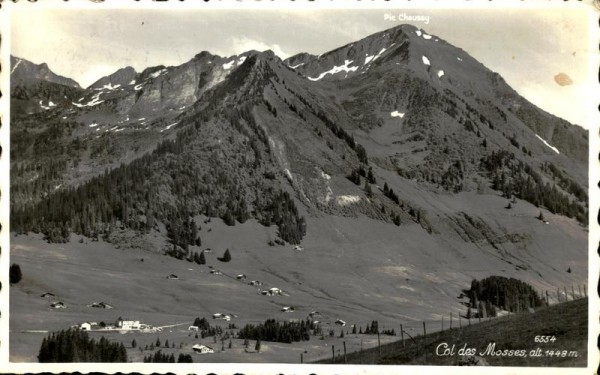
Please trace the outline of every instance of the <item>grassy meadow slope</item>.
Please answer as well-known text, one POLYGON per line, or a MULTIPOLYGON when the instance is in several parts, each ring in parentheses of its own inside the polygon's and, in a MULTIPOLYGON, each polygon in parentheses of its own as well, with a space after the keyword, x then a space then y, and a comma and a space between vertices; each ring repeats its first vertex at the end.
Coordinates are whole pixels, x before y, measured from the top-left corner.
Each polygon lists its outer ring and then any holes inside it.
MULTIPOLYGON (((180 324, 173 333, 141 334, 138 342, 151 342, 157 336, 166 338, 172 334, 171 342, 187 342, 180 351, 188 352, 195 341, 188 336, 187 327, 195 317, 209 317, 216 312, 238 315, 233 321, 237 326, 264 321, 268 318, 287 319, 305 319, 310 311, 320 311, 325 332, 332 327, 339 333, 334 323, 337 318, 361 326, 378 319, 380 328, 393 328, 404 322, 405 327, 418 327, 421 320, 438 320, 442 315, 466 313, 459 297, 461 290, 469 287, 471 279, 494 275, 513 277, 529 282, 538 290, 584 283, 587 278, 587 231, 571 219, 545 213, 549 225, 535 219, 539 209, 520 200, 513 210, 504 210, 505 199, 491 195, 461 193, 452 199, 443 195, 435 196, 438 207, 460 205, 474 215, 486 215, 502 227, 527 234, 526 248, 503 246, 509 252, 501 252, 488 245, 468 243, 456 236, 429 234, 414 222, 399 226, 362 217, 348 218, 329 216, 310 219, 302 251, 294 250, 292 245, 269 247, 268 242, 276 237, 276 227, 265 228, 253 220, 231 227, 214 218, 207 224, 201 216, 196 220, 201 226, 202 246, 191 250, 213 249, 206 253, 207 265, 199 265, 161 255, 154 251, 121 249, 102 241, 96 242, 74 235, 67 244, 47 244, 38 235, 14 236, 11 240, 11 262, 21 265, 23 280, 11 288, 10 346, 12 361, 34 361, 44 333, 24 333, 29 330, 54 331, 87 321, 112 322, 120 316, 157 326, 180 324), (258 290, 277 286, 285 291, 285 296, 261 296, 258 290), (114 309, 105 310, 87 307, 89 303, 101 301, 114 305, 114 309), (226 264, 217 260, 228 247, 233 260, 226 264), (68 306, 63 310, 50 309, 50 303, 60 300, 68 306), (282 306, 294 306, 294 313, 281 313, 282 306), (39 297, 44 292, 56 293, 57 297, 49 299, 39 297), (211 275, 209 265, 221 270, 223 275, 211 275), (261 280, 262 287, 247 285, 249 280, 261 280), (247 274, 246 282, 235 280, 237 274, 247 274), (180 280, 169 280, 165 277, 172 273, 178 275, 180 280)), ((209 358, 196 355, 195 361, 298 362, 298 353, 305 349, 307 360, 326 355, 330 349, 313 337, 311 341, 289 345, 271 343, 274 356, 253 356, 240 350, 238 358, 225 353, 209 358)), ((146 250, 164 246, 164 234, 154 232, 145 239, 146 250)), ((130 343, 134 336, 113 334, 113 339, 130 343)), ((141 360, 136 350, 132 360, 141 360)))

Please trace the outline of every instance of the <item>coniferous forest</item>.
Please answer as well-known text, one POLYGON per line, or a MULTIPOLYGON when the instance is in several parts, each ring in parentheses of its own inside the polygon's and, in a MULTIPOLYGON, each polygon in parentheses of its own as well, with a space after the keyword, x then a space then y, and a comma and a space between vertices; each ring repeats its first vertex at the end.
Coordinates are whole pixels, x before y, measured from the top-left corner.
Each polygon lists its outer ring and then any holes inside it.
POLYGON ((127 354, 124 345, 121 343, 112 342, 103 337, 97 341, 90 338, 87 332, 76 329, 69 329, 57 332, 53 332, 44 339, 39 350, 38 359, 40 363, 49 362, 61 363, 64 362, 127 362, 127 354))
POLYGON ((305 233, 305 223, 289 194, 282 191, 277 182, 262 177, 270 170, 269 164, 263 160, 269 157, 269 150, 255 134, 243 138, 228 125, 228 121, 221 119, 208 126, 197 120, 178 133, 174 139, 168 139, 160 143, 154 151, 130 163, 105 172, 83 184, 58 190, 44 199, 26 204, 13 206, 11 216, 12 227, 18 232, 43 233, 48 242, 67 242, 71 231, 90 237, 107 236, 116 229, 130 229, 142 232, 147 232, 158 227, 159 222, 165 223, 171 242, 176 246, 186 249, 188 245, 201 245, 198 227, 191 217, 201 214, 211 217, 219 217, 228 225, 243 223, 253 216, 265 225, 277 224, 281 239, 295 244, 299 243, 305 233), (205 140, 215 131, 224 132, 231 147, 223 148, 205 140), (248 181, 254 189, 244 188, 241 180, 248 181))

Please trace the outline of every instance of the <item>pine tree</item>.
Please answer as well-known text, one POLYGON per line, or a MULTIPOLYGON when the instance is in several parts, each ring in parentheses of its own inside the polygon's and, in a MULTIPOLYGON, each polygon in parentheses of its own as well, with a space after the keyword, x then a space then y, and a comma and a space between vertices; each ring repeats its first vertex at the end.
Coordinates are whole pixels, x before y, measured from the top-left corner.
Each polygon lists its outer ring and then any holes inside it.
POLYGON ((206 264, 206 260, 205 256, 204 251, 201 251, 200 255, 199 256, 199 262, 197 263, 202 264, 200 265, 206 264))
POLYGON ((11 284, 15 284, 19 282, 22 278, 22 273, 19 265, 15 263, 14 263, 10 266, 9 273, 9 283, 11 284))
POLYGON ((257 340, 255 346, 255 351, 260 352, 261 347, 261 343, 260 340, 257 340))
POLYGON ((132 348, 136 348, 137 347, 137 343, 135 339, 133 339, 131 345, 132 348))
POLYGON ((226 249, 226 250, 222 258, 219 259, 224 262, 228 262, 231 261, 231 256, 229 250, 230 249, 226 249))
POLYGON ((356 329, 356 325, 353 325, 352 334, 356 334, 357 333, 356 329))

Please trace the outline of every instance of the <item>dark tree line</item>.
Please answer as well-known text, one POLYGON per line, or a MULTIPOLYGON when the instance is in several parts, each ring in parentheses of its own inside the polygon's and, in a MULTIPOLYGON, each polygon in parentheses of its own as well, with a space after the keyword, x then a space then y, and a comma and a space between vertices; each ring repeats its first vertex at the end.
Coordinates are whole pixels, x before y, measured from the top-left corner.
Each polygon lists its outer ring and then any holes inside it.
POLYGON ((271 200, 266 202, 262 205, 257 205, 256 209, 260 211, 260 223, 266 226, 273 224, 277 225, 279 229, 279 236, 284 240, 292 244, 299 244, 306 231, 306 223, 304 218, 299 213, 293 200, 287 192, 281 191, 271 200))
POLYGON ((488 316, 495 316, 495 311, 497 307, 508 311, 522 310, 528 307, 533 307, 544 306, 545 302, 537 293, 532 286, 520 280, 512 278, 508 278, 500 276, 491 276, 481 280, 473 280, 470 289, 464 291, 470 300, 470 308, 476 308, 481 315, 484 310, 488 316))
MULTIPOLYGON (((571 180, 566 186, 565 177, 559 172, 565 188, 574 195, 576 199, 571 199, 567 194, 557 188, 555 184, 545 183, 541 175, 527 164, 515 158, 514 154, 504 150, 495 151, 483 158, 481 162, 483 167, 490 172, 492 181, 492 188, 501 191, 505 197, 510 199, 513 195, 537 206, 544 206, 551 212, 575 218, 583 224, 587 224, 587 199, 582 201, 577 199, 588 197, 584 190, 571 180)), ((554 173, 558 174, 556 168, 554 173)))
MULTIPOLYGON (((175 358, 174 354, 169 354, 163 353, 159 350, 152 355, 145 356, 143 360, 144 363, 175 363, 175 358)), ((181 359, 181 354, 180 357, 181 359)))
POLYGON ((269 319, 264 322, 256 325, 252 324, 248 324, 240 329, 238 335, 240 339, 244 339, 268 341, 288 343, 300 341, 306 341, 310 340, 310 330, 315 329, 314 324, 310 321, 306 321, 302 320, 298 323, 292 322, 279 322, 274 319, 269 319))
POLYGON ((124 345, 120 343, 111 342, 102 336, 98 341, 90 339, 87 332, 76 329, 69 329, 57 332, 53 332, 43 339, 38 356, 38 361, 43 363, 52 362, 127 362, 127 354, 124 345))
MULTIPOLYGON (((188 245, 198 246, 201 242, 197 226, 190 218, 199 214, 222 218, 226 224, 233 225, 237 222, 244 223, 251 215, 244 186, 239 179, 241 175, 248 177, 259 164, 244 152, 229 151, 232 158, 223 158, 216 146, 206 145, 202 140, 201 126, 190 126, 179 131, 175 139, 162 141, 153 152, 133 161, 98 176, 79 186, 58 190, 39 202, 20 207, 11 207, 11 226, 18 232, 28 232, 43 233, 49 242, 67 242, 71 231, 93 238, 103 235, 108 235, 117 228, 126 228, 146 232, 157 227, 158 222, 165 223, 176 253, 177 247, 187 252, 188 245)), ((255 189, 260 189, 260 204, 254 203, 254 215, 264 218, 264 222, 278 225, 281 237, 291 243, 299 243, 305 232, 304 218, 299 215, 292 199, 286 194, 271 187, 255 185, 255 189)), ((253 117, 241 112, 231 118, 243 118, 248 125, 253 117)), ((259 154, 267 149, 258 142, 255 150, 259 154)), ((236 147, 246 149, 246 145, 235 143, 236 147)), ((262 140, 264 135, 259 132, 258 138, 262 140)), ((250 143, 258 137, 255 133, 250 143)), ((261 129, 258 125, 249 125, 261 129)))

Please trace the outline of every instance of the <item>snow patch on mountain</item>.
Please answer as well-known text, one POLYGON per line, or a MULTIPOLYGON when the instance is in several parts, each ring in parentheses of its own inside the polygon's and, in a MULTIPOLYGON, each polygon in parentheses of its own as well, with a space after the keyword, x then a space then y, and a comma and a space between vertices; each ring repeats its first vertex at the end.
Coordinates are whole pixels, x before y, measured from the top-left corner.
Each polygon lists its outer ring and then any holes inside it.
POLYGON ((233 64, 234 64, 235 60, 233 60, 229 61, 231 62, 225 63, 222 65, 223 69, 227 70, 232 68, 233 64))
POLYGON ((300 63, 296 65, 293 66, 289 65, 288 65, 291 69, 295 69, 305 64, 306 63, 300 63))
POLYGON ((167 71, 167 69, 165 68, 162 69, 156 72, 151 74, 150 77, 152 78, 156 78, 167 71))
POLYGON ((160 130, 161 134, 163 131, 169 130, 172 127, 178 124, 180 122, 176 122, 174 123, 173 123, 165 127, 164 129, 160 130))
POLYGON ((437 73, 438 77, 441 78, 445 74, 443 70, 439 70, 437 73))
POLYGON ((359 196, 351 195, 341 195, 336 197, 336 203, 341 206, 346 206, 352 204, 354 204, 360 202, 361 198, 359 196))
POLYGON ((459 57, 457 57, 457 60, 462 62, 463 60, 459 57))
POLYGON ((243 57, 240 57, 237 63, 237 65, 239 65, 243 64, 243 63, 246 59, 247 57, 245 56, 241 56, 243 57))
POLYGON ((423 55, 422 58, 423 64, 428 65, 430 65, 430 61, 427 57, 423 55))
POLYGON ((89 127, 94 128, 98 126, 98 123, 94 122, 90 124, 89 123, 89 127))
POLYGON ((551 145, 545 140, 537 134, 534 135, 539 139, 548 147, 558 154, 560 154, 559 150, 555 147, 551 145))
POLYGON ((402 113, 398 111, 394 111, 390 113, 391 117, 398 117, 403 118, 405 115, 405 113, 402 113))
POLYGON ((344 71, 347 73, 356 71, 359 67, 352 67, 348 66, 354 61, 352 60, 345 60, 345 61, 344 65, 336 66, 334 66, 331 70, 321 73, 318 77, 314 78, 308 77, 309 80, 313 81, 317 81, 321 79, 327 75, 328 74, 335 74, 344 71))
POLYGON ((375 60, 383 54, 386 50, 386 48, 382 48, 382 50, 376 55, 370 55, 372 56, 367 55, 365 59, 365 65, 370 63, 371 62, 375 60))
POLYGON ((18 59, 16 63, 13 68, 12 67, 11 74, 12 74, 22 61, 21 59, 18 59))
POLYGON ((418 34, 416 35, 420 37, 422 34, 423 33, 419 30, 416 30, 415 33, 418 34))
POLYGON ((423 33, 422 37, 427 40, 431 39, 432 37, 433 36, 423 33))
POLYGON ((122 85, 118 84, 113 86, 111 83, 109 83, 100 88, 101 89, 114 90, 120 87, 122 85))
POLYGON ((50 108, 57 106, 51 101, 50 100, 47 106, 44 105, 42 100, 40 100, 39 103, 40 107, 45 110, 47 110, 52 109, 50 108))
POLYGON ((134 85, 136 82, 135 78, 134 80, 130 81, 129 84, 130 85, 134 85))

